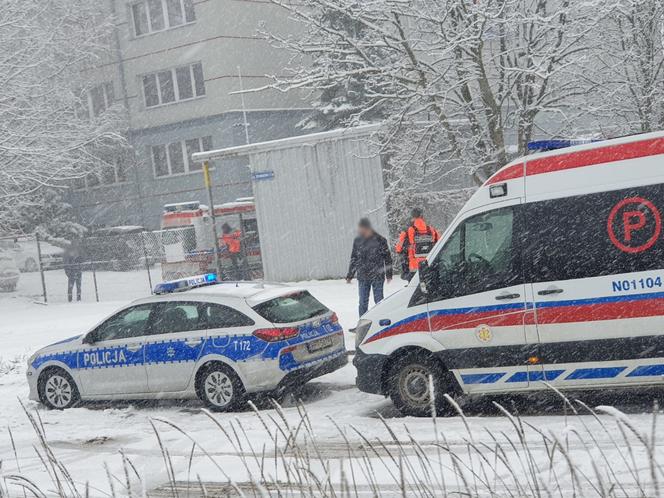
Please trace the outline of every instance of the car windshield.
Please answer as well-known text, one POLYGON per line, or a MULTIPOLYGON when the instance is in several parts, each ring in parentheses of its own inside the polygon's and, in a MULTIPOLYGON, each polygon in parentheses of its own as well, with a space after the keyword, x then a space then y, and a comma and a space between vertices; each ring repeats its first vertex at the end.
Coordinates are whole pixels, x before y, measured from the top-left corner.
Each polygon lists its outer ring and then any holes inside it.
POLYGON ((308 291, 301 291, 272 299, 252 307, 259 315, 273 323, 290 323, 305 320, 322 315, 330 310, 312 296, 308 291))

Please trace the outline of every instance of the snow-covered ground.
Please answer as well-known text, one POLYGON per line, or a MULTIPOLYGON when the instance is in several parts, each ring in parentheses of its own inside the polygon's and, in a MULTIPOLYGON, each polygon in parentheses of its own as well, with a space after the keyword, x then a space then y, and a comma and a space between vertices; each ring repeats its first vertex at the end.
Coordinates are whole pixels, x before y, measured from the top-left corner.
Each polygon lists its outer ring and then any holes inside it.
MULTIPOLYGON (((250 410, 240 413, 207 415, 198 402, 99 403, 61 412, 44 410, 39 404, 27 400, 28 391, 24 373, 26 357, 39 347, 83 331, 128 300, 147 294, 144 272, 101 275, 107 281, 117 281, 117 291, 101 302, 65 303, 40 304, 25 296, 39 294, 38 274, 27 276, 16 294, 0 294, 0 419, 4 428, 0 433, 0 474, 12 495, 24 495, 11 476, 20 474, 28 477, 43 490, 58 494, 54 469, 47 473, 36 432, 24 410, 37 415, 36 424, 41 424, 54 458, 65 467, 81 491, 89 481, 91 496, 107 496, 112 486, 116 494, 127 495, 125 469, 130 468, 132 486, 150 490, 160 487, 172 495, 176 490, 162 486, 169 481, 226 483, 229 479, 242 483, 262 475, 281 482, 286 478, 277 461, 295 451, 286 441, 285 423, 298 432, 298 440, 320 460, 330 462, 328 467, 307 461, 306 465, 335 482, 347 481, 355 468, 354 481, 369 486, 374 478, 386 492, 399 492, 400 475, 391 468, 404 458, 440 460, 438 443, 461 453, 459 460, 476 482, 463 484, 454 476, 459 473, 448 458, 437 470, 449 480, 435 482, 440 489, 474 488, 478 494, 488 494, 484 480, 519 491, 511 470, 491 472, 489 462, 498 460, 498 452, 526 482, 530 474, 550 483, 562 478, 562 488, 571 491, 576 486, 561 451, 579 466, 576 471, 592 480, 596 470, 605 480, 623 480, 627 494, 650 480, 646 445, 633 444, 628 452, 613 415, 570 417, 559 402, 547 407, 542 403, 522 402, 515 407, 526 415, 522 418, 527 446, 522 445, 512 421, 480 401, 469 405, 469 418, 438 419, 436 432, 432 419, 402 418, 383 397, 361 393, 354 386, 355 371, 352 365, 312 382, 299 393, 307 416, 303 418, 300 405, 286 399, 282 415, 269 406, 262 406, 263 420, 250 410), (349 448, 361 452, 378 439, 382 446, 362 456, 349 454, 349 448), (166 465, 155 429, 171 460, 166 465), (557 438, 561 443, 557 451, 551 443, 557 438), (504 441, 496 453, 497 440, 504 441), (395 436, 403 445, 392 441, 395 436)), ((356 287, 340 280, 301 283, 338 314, 346 331, 357 320, 356 287)), ((648 433, 652 425, 652 396, 644 394, 622 404, 621 408, 629 412, 636 433, 648 433)), ((65 279, 49 271, 52 286, 63 285, 65 279)), ((413 467, 406 470, 411 480, 426 470, 413 467)), ((386 289, 388 294, 398 289, 403 282, 396 280, 386 289)), ((649 448, 656 455, 663 451, 655 440, 649 448)), ((353 346, 351 333, 346 335, 349 348, 353 346)))

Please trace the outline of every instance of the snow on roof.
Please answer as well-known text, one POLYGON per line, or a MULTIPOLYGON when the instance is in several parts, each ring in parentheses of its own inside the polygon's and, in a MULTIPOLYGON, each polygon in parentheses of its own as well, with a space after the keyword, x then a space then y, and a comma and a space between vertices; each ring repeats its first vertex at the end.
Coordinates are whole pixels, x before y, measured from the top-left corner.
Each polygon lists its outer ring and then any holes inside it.
MULTIPOLYGON (((484 184, 485 186, 503 180, 503 176, 515 167, 523 167, 528 163, 538 160, 561 156, 570 155, 575 153, 593 150, 645 141, 664 138, 664 131, 631 135, 604 140, 600 140, 564 148, 541 152, 519 157, 513 160, 501 168, 488 179, 484 184)), ((518 175, 519 177, 524 175, 518 175)))
POLYGON ((365 125, 322 132, 315 133, 256 143, 214 150, 195 153, 192 156, 193 160, 197 162, 218 158, 242 157, 252 153, 256 153, 266 151, 270 151, 304 145, 312 144, 344 138, 362 137, 378 131, 382 127, 382 123, 365 125))
POLYGON ((283 294, 300 290, 301 289, 291 287, 285 284, 256 282, 223 282, 218 284, 201 287, 186 291, 183 293, 200 295, 203 294, 218 297, 236 298, 250 300, 256 303, 264 301, 283 294))

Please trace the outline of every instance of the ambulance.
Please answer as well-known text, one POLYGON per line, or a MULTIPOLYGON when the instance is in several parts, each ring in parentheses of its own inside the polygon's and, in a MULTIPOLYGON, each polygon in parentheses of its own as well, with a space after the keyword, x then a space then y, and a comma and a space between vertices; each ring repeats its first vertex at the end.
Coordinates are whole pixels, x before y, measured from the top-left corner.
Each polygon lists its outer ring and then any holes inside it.
POLYGON ((664 131, 579 145, 560 143, 540 145, 549 150, 517 159, 499 170, 474 194, 442 236, 410 284, 367 312, 356 327, 357 386, 363 391, 388 396, 405 415, 430 414, 430 384, 438 402, 447 392, 450 396, 534 391, 547 389, 584 390, 631 388, 664 384, 664 237, 662 233, 662 213, 664 209, 664 131))
MULTIPOLYGON (((161 244, 164 250, 161 263, 162 279, 167 280, 177 279, 215 270, 214 249, 214 237, 209 207, 196 201, 165 204, 161 219, 161 244)), ((214 206, 218 234, 221 235, 221 226, 225 223, 242 232, 244 253, 252 279, 262 279, 262 263, 255 204, 253 196, 214 206)), ((223 280, 233 273, 229 255, 222 248, 221 259, 223 280)))

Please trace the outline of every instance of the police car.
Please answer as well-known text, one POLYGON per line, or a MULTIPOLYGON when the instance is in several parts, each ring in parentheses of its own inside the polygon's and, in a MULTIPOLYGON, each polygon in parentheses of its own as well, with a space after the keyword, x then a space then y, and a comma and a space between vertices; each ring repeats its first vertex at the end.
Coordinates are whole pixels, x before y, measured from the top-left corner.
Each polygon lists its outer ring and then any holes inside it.
POLYGON ((183 398, 199 398, 212 409, 223 411, 235 409, 242 404, 246 394, 281 389, 304 382, 342 367, 347 361, 342 329, 336 315, 305 290, 277 284, 237 283, 218 283, 214 273, 160 284, 155 289, 155 296, 135 301, 101 322, 85 334, 64 340, 41 349, 29 358, 27 374, 31 399, 40 401, 49 408, 63 409, 73 406, 80 400, 183 398))
POLYGON ((664 235, 661 228, 664 211, 664 131, 589 143, 543 142, 532 146, 545 150, 516 160, 499 170, 476 192, 452 222, 410 285, 370 309, 357 326, 355 365, 358 371, 357 384, 361 390, 390 396, 403 413, 420 415, 430 413, 430 377, 441 401, 442 395, 505 393, 550 389, 577 390, 633 388, 664 384, 664 235))

